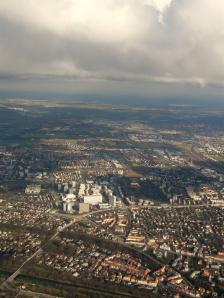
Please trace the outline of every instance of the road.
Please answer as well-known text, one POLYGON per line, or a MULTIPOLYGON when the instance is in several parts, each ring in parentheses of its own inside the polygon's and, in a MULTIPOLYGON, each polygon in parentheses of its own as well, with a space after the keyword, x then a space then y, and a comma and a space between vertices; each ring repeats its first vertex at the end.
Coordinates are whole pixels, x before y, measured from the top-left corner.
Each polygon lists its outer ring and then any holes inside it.
MULTIPOLYGON (((26 290, 20 290, 16 297, 28 297, 43 298, 54 298, 56 297, 51 295, 40 293, 34 292, 26 290)), ((57 298, 59 298, 58 295, 57 298)))

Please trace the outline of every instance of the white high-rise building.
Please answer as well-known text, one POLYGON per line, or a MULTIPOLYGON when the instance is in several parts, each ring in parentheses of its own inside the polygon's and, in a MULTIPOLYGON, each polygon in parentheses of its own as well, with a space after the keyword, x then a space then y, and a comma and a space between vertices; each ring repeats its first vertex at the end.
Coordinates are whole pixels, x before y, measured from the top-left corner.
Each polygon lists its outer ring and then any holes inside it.
POLYGON ((109 198, 109 203, 112 207, 116 207, 117 200, 116 196, 112 195, 110 195, 109 198))
POLYGON ((63 202, 63 211, 67 213, 72 213, 73 211, 73 207, 75 204, 75 202, 73 201, 66 201, 68 202, 63 202))

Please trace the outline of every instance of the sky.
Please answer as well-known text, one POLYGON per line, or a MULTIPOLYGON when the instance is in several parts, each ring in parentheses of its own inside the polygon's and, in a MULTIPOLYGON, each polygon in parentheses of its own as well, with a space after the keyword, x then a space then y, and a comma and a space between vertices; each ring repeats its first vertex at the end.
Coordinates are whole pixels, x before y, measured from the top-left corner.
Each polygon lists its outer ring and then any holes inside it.
POLYGON ((218 0, 45 0, 0 0, 0 93, 19 94, 27 92, 31 94, 37 92, 43 94, 55 93, 75 95, 86 94, 117 96, 124 95, 151 97, 211 97, 223 97, 224 91, 224 0, 218 0))

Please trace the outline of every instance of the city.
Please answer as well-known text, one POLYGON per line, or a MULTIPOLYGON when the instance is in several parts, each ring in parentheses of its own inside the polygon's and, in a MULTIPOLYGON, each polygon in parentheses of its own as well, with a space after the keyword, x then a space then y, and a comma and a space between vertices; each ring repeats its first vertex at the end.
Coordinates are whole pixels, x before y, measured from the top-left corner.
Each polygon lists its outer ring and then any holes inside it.
POLYGON ((201 114, 190 107, 150 108, 81 103, 68 101, 22 100, 2 100, 0 107, 0 130, 1 136, 0 161, 0 287, 3 297, 28 297, 34 293, 58 297, 70 297, 71 290, 83 297, 180 297, 222 297, 224 286, 224 151, 223 121, 224 110, 203 110, 201 114))

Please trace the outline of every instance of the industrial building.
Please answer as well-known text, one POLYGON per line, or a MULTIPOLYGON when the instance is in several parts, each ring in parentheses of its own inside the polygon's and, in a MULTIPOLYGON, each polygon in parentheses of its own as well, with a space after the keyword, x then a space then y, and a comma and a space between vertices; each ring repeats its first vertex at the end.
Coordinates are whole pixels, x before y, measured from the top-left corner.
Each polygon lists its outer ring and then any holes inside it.
POLYGON ((103 198, 101 194, 96 194, 98 195, 87 195, 83 197, 83 202, 89 204, 95 205, 99 204, 103 202, 103 198))

